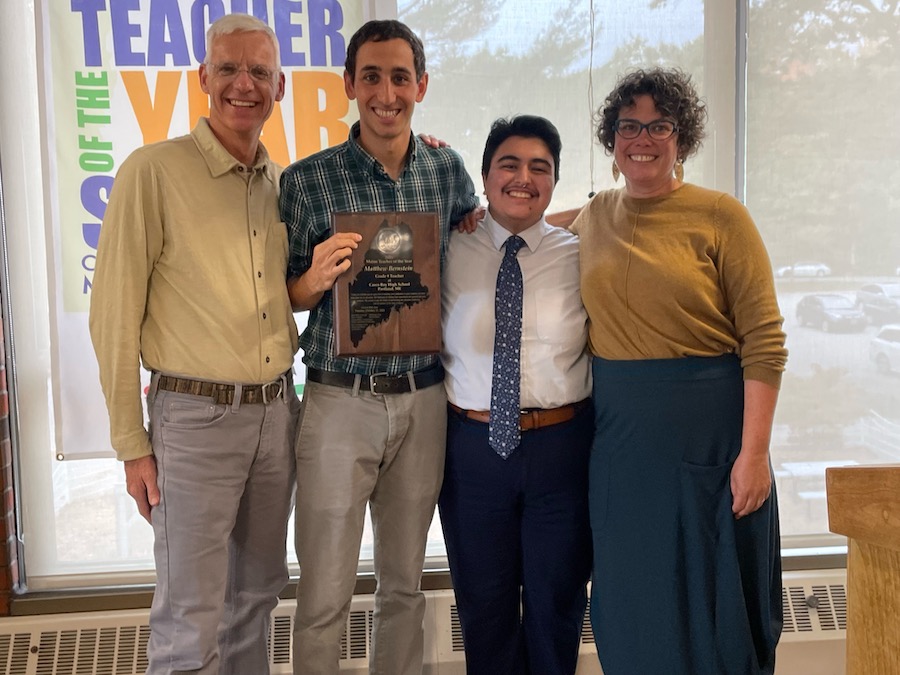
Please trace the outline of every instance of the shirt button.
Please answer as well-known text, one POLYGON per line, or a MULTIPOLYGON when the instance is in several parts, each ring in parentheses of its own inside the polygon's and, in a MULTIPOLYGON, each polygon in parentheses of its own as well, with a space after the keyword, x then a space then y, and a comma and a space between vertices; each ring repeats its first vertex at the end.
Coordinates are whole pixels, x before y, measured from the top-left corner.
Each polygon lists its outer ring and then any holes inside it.
POLYGON ((258 278, 261 278, 262 276, 262 275, 261 271, 258 271, 258 278))
POLYGON ((267 317, 267 315, 264 311, 262 314, 262 318, 265 320, 267 317))
POLYGON ((269 363, 270 362, 270 358, 268 355, 265 359, 266 363, 269 363))
POLYGON ((257 235, 257 231, 254 229, 252 233, 255 238, 257 235))

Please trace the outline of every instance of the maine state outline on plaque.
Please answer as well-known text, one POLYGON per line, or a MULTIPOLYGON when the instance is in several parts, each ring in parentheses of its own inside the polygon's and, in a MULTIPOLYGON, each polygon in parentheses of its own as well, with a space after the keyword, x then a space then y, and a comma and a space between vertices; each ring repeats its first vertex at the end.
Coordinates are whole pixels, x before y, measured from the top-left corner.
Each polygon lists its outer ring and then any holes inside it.
POLYGON ((348 286, 350 309, 350 337, 354 346, 358 347, 366 331, 388 320, 393 312, 415 305, 429 299, 429 288, 421 283, 420 275, 413 269, 413 229, 404 221, 391 226, 386 218, 381 224, 365 254, 364 265, 348 286))

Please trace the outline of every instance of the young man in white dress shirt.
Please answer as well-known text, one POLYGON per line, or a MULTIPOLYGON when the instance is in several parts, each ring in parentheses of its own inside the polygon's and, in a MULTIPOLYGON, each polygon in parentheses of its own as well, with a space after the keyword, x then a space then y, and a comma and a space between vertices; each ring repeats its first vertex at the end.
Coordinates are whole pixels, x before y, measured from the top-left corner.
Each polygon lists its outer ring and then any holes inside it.
POLYGON ((591 557, 587 499, 588 462, 593 430, 589 355, 586 350, 587 316, 580 300, 578 239, 568 231, 548 225, 543 218, 559 176, 561 142, 556 128, 546 119, 525 115, 494 122, 483 155, 482 174, 489 205, 484 219, 473 234, 451 236, 444 275, 443 302, 444 362, 449 409, 446 467, 439 505, 465 645, 468 675, 506 675, 515 673, 570 674, 575 672, 591 557), (507 240, 515 235, 525 241, 516 255, 522 275, 522 309, 519 363, 519 442, 511 453, 495 451, 489 438, 494 360, 496 286, 507 240))

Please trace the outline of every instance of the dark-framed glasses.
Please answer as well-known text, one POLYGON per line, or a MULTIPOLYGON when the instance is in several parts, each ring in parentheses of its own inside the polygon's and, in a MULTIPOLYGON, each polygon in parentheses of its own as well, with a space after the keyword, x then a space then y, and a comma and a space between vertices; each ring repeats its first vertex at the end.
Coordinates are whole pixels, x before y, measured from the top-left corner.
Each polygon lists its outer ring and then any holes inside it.
POLYGON ((632 139, 637 138, 645 128, 651 138, 657 140, 665 140, 672 136, 678 130, 678 126, 670 120, 664 119, 659 119, 646 123, 642 123, 635 119, 624 118, 616 121, 613 126, 614 131, 623 138, 628 139, 632 139))
POLYGON ((237 77, 240 72, 246 72, 255 80, 261 82, 272 82, 274 71, 265 66, 260 64, 256 64, 243 68, 236 63, 226 62, 225 63, 209 64, 212 68, 217 76, 224 79, 233 79, 237 77))

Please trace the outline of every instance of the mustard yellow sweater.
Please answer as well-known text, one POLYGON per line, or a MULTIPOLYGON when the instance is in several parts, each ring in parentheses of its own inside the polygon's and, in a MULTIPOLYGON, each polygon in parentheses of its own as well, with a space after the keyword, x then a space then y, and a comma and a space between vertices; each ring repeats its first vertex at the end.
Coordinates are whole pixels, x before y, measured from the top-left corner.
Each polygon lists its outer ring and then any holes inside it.
POLYGON ((589 343, 593 354, 611 360, 675 358, 689 356, 715 356, 727 353, 739 354, 745 379, 759 380, 779 388, 787 353, 770 261, 760 236, 746 208, 730 195, 687 184, 665 196, 645 199, 628 198, 623 189, 600 192, 585 206, 570 229, 580 236, 581 293, 590 319, 589 343))

